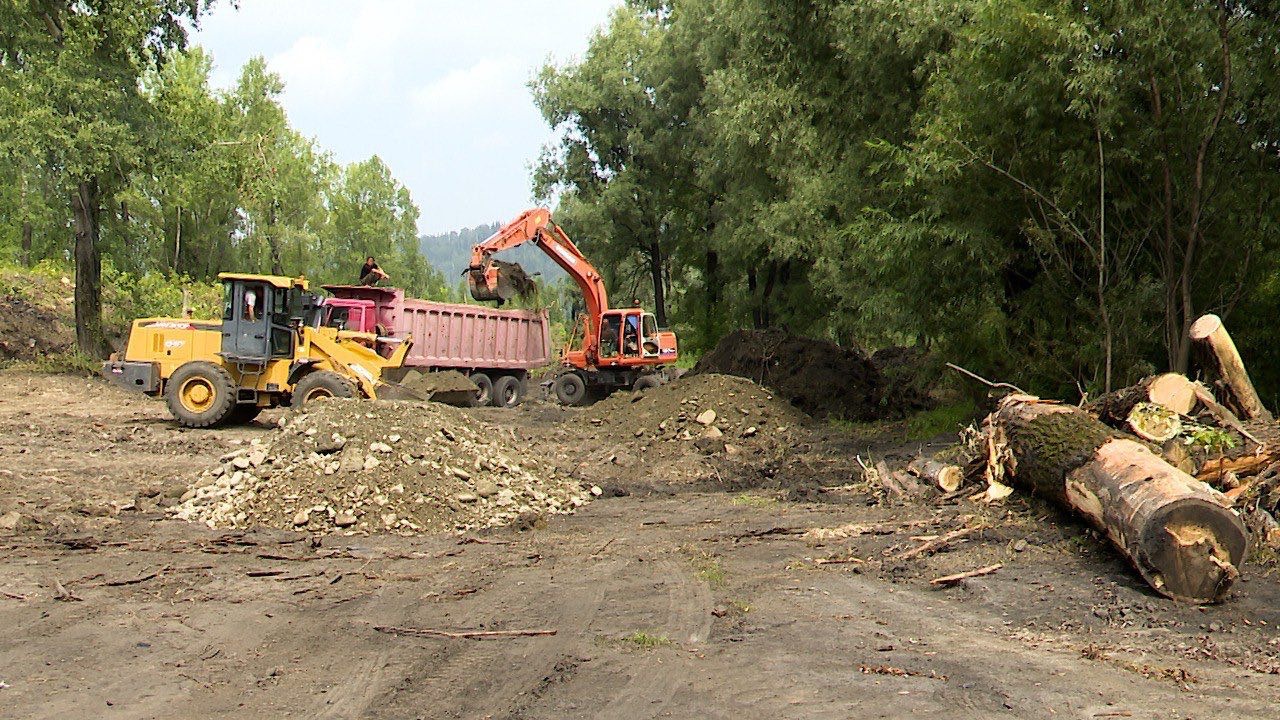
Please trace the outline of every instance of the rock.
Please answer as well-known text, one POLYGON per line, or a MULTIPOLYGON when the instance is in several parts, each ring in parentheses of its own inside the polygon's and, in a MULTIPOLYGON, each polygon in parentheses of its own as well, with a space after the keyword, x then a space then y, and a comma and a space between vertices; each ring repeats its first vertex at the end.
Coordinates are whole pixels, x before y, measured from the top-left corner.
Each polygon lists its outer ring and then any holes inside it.
POLYGON ((311 512, 310 508, 309 508, 298 511, 293 518, 293 525, 298 526, 306 525, 309 521, 311 512))
POLYGON ((719 438, 723 436, 723 432, 719 428, 715 426, 709 426, 703 434, 704 437, 714 439, 719 438))
POLYGON ((450 466, 447 471, 460 479, 465 481, 471 479, 471 474, 465 470, 457 467, 450 466))
POLYGON ((363 471, 369 471, 379 466, 381 462, 378 458, 372 455, 370 455, 365 457, 362 467, 363 471))
POLYGON ((341 528, 349 527, 356 524, 357 519, 353 513, 345 512, 337 514, 334 519, 334 526, 341 528))
POLYGON ((724 446, 724 451, 727 457, 736 457, 742 453, 742 449, 735 445, 726 443, 724 446))
POLYGON ((599 497, 603 495, 603 490, 600 486, 596 485, 592 485, 590 489, 591 495, 595 497, 599 497))
POLYGON ((392 449, 390 445, 380 442, 375 442, 370 444, 369 448, 370 452, 379 453, 391 453, 392 449))
POLYGON ((393 444, 397 443, 403 438, 398 434, 393 434, 388 437, 389 442, 393 444))
POLYGON ((7 531, 15 531, 23 519, 21 514, 15 510, 6 513, 0 516, 0 530, 7 531))
POLYGON ((318 440, 316 449, 318 453, 325 454, 329 454, 341 451, 346 445, 346 438, 335 432, 329 436, 318 440))
POLYGON ((497 494, 499 490, 497 484, 489 480, 481 479, 476 482, 476 494, 482 498, 488 498, 497 494))
POLYGON ((475 503, 478 499, 477 495, 470 493, 460 493, 455 496, 456 500, 461 503, 475 503))
POLYGON ((360 448, 354 445, 345 445, 340 460, 340 470, 345 473, 349 473, 358 471, 362 469, 364 464, 364 455, 360 448))
POLYGON ((709 409, 704 411, 695 417, 695 421, 701 425, 708 426, 715 422, 717 415, 716 411, 713 409, 709 409))
POLYGON ((754 425, 745 429, 742 433, 742 437, 747 438, 755 436, 758 432, 758 430, 754 425))
POLYGON ((240 470, 244 470, 250 468, 252 464, 250 458, 244 455, 240 455, 232 459, 231 463, 234 468, 240 470))

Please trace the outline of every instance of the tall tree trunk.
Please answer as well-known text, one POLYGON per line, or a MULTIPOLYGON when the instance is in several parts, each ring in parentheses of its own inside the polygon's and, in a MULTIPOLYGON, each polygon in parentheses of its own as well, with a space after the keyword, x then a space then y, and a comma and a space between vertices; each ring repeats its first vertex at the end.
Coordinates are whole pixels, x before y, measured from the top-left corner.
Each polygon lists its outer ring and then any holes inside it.
POLYGON ((747 283, 752 315, 753 327, 757 329, 764 327, 764 323, 760 313, 760 306, 756 298, 757 286, 756 268, 752 267, 747 270, 747 283))
POLYGON ((182 206, 178 205, 176 209, 176 220, 175 235, 174 252, 172 268, 175 275, 178 271, 181 248, 182 222, 182 206))
POLYGON ((98 244, 99 239, 100 189, 96 178, 89 178, 78 183, 72 195, 75 236, 75 285, 74 306, 76 325, 77 346, 81 352, 90 357, 98 358, 105 357, 107 348, 103 330, 101 299, 101 260, 98 244))
POLYGON ((659 241, 656 237, 650 242, 649 255, 650 269, 654 290, 654 311, 658 327, 667 327, 667 320, 665 304, 665 288, 663 274, 663 256, 659 241))
POLYGON ((23 266, 30 267, 32 264, 33 236, 33 223, 28 219, 23 221, 21 233, 21 244, 20 261, 23 266))
POLYGON ((706 285, 706 302, 704 306, 704 334, 708 341, 712 336, 715 324, 715 312, 720 300, 720 287, 718 254, 712 250, 707 250, 704 257, 704 281, 706 285))
POLYGON ((276 234, 277 211, 274 203, 269 213, 268 227, 266 237, 271 260, 272 274, 277 275, 284 275, 281 249, 279 245, 279 240, 276 234))

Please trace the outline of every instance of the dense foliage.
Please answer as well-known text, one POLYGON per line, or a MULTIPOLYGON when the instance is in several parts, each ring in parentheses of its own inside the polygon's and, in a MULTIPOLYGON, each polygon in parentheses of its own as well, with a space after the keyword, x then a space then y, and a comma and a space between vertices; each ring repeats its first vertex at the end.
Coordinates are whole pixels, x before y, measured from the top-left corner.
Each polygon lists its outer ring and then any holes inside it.
MULTIPOLYGON (((142 288, 130 279, 169 278, 170 287, 188 277, 203 288, 219 271, 302 274, 321 282, 354 282, 365 255, 374 255, 396 283, 423 297, 446 296, 450 284, 420 257, 417 238, 418 209, 405 188, 377 156, 342 167, 290 125, 279 99, 284 84, 259 58, 246 63, 234 87, 224 91, 210 87, 211 59, 199 49, 186 50, 186 27, 197 21, 209 3, 199 0, 0 0, 0 259, 32 265, 44 260, 75 264, 76 315, 79 346, 86 354, 101 355, 105 341, 102 320, 104 257, 107 281, 142 288)), ((106 287, 108 302, 119 289, 106 287)))
POLYGON ((1188 325, 1203 312, 1223 314, 1267 394, 1280 392, 1280 326, 1269 311, 1277 302, 1278 137, 1276 12, 1270 5, 1250 2, 991 0, 633 0, 618 10, 579 61, 545 68, 532 85, 544 117, 562 133, 535 170, 535 192, 559 199, 559 219, 615 277, 647 277, 648 298, 682 330, 684 342, 706 345, 731 327, 777 325, 842 341, 921 344, 968 366, 1047 392, 1101 391, 1159 368, 1189 368, 1188 325))

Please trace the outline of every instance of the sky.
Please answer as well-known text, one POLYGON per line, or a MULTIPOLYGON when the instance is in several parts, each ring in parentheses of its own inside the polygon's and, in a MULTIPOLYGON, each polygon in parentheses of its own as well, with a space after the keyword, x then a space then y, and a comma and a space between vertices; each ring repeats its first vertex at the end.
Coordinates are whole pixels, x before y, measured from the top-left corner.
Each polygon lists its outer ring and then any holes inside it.
POLYGON ((510 219, 533 204, 529 169, 553 135, 533 103, 526 83, 548 60, 560 64, 582 57, 592 34, 606 23, 616 0, 239 0, 238 8, 224 0, 201 23, 191 39, 214 55, 214 84, 224 88, 233 85, 243 63, 259 54, 286 84, 282 100, 292 125, 344 164, 379 155, 410 191, 421 212, 419 231, 430 234, 510 219))

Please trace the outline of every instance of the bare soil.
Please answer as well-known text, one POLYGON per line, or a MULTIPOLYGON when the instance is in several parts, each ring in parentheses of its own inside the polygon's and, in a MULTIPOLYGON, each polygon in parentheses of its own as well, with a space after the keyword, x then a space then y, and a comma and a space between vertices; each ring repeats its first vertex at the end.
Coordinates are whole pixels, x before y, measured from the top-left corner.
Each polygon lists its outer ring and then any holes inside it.
POLYGON ((933 494, 893 505, 862 483, 855 455, 902 462, 918 450, 889 436, 856 439, 847 429, 782 414, 766 392, 750 384, 677 384, 635 402, 621 395, 590 409, 533 402, 516 409, 460 410, 457 421, 499 435, 555 474, 603 491, 571 515, 543 513, 495 529, 406 533, 212 528, 172 516, 182 496, 228 453, 271 442, 283 413, 267 413, 253 426, 212 431, 180 430, 162 406, 95 380, 0 372, 0 718, 153 717, 320 718, 829 718, 872 717, 1271 718, 1280 689, 1280 588, 1270 570, 1249 564, 1229 601, 1214 607, 1182 606, 1157 597, 1097 537, 1046 505, 1018 495, 996 506, 933 494), (999 571, 938 590, 930 579, 1000 563, 999 571), (963 527, 970 532, 938 553, 909 554, 932 538, 963 527), (422 630, 500 633, 481 637, 422 636, 422 630), (697 422, 715 404, 718 424, 697 422))

